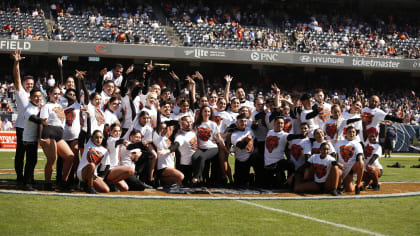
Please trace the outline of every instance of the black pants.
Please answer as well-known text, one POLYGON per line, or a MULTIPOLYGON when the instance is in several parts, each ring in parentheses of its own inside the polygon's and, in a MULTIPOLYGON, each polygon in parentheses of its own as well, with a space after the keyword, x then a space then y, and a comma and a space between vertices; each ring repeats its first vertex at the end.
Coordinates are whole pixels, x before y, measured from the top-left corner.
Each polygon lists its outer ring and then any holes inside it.
POLYGON ((283 159, 279 161, 268 166, 265 166, 266 182, 266 187, 275 188, 280 188, 286 180, 285 170, 286 171, 287 171, 289 177, 294 171, 294 167, 293 163, 287 160, 283 159))
POLYGON ((178 169, 183 173, 184 177, 183 184, 185 185, 189 185, 187 184, 191 183, 191 181, 193 174, 193 170, 192 165, 182 165, 180 164, 178 169))
POLYGON ((129 190, 134 191, 143 191, 145 188, 143 184, 140 181, 135 175, 133 175, 126 179, 125 180, 126 182, 129 187, 129 190))
POLYGON ((24 169, 24 173, 23 180, 24 184, 33 184, 34 175, 34 171, 37 161, 38 155, 38 142, 28 142, 24 144, 24 152, 26 152, 26 163, 24 169))
MULTIPOLYGON (((193 154, 192 158, 193 166, 193 177, 198 179, 203 178, 203 172, 205 169, 206 165, 206 161, 211 160, 214 158, 217 158, 218 152, 218 148, 211 148, 209 149, 198 150, 193 154)), ((208 177, 208 172, 207 174, 206 172, 204 177, 208 177)))
POLYGON ((244 185, 254 181, 251 178, 250 171, 251 165, 255 170, 256 168, 258 155, 252 154, 249 158, 248 160, 243 162, 236 159, 235 160, 235 167, 234 180, 236 185, 244 185))
POLYGON ((23 142, 23 128, 20 128, 16 127, 17 145, 16 151, 15 154, 15 169, 17 177, 17 181, 19 182, 23 182, 24 180, 23 170, 24 168, 25 148, 23 142))
POLYGON ((135 164, 135 175, 139 177, 139 179, 143 181, 144 182, 149 179, 148 178, 149 162, 151 158, 150 155, 142 155, 137 161, 135 164))
POLYGON ((263 142, 257 142, 256 141, 255 146, 258 150, 258 152, 256 158, 256 166, 254 167, 255 175, 255 182, 257 186, 264 186, 264 185, 266 182, 266 177, 264 167, 264 157, 265 145, 265 141, 261 141, 263 142))

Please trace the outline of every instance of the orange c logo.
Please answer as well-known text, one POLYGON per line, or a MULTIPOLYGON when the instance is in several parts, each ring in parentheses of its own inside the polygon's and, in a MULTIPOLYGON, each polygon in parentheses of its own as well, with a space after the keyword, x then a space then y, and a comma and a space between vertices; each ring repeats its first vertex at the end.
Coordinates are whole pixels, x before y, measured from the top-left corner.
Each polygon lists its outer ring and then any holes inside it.
POLYGON ((101 44, 99 46, 98 44, 95 48, 95 51, 98 53, 105 53, 107 51, 105 45, 101 44))

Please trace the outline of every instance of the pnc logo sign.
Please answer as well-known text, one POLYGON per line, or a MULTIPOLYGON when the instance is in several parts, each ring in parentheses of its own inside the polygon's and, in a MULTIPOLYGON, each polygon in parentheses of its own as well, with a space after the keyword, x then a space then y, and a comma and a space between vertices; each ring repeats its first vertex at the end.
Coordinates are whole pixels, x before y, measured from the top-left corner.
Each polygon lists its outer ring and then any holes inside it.
POLYGON ((100 44, 95 47, 95 52, 99 53, 103 54, 101 53, 106 53, 107 51, 106 46, 102 44, 100 44))

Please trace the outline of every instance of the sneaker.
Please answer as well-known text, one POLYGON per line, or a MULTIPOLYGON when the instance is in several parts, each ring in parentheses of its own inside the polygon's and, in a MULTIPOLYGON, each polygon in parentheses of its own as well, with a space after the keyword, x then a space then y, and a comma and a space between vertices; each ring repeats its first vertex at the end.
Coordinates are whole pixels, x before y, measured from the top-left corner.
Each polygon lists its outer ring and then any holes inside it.
POLYGON ((358 195, 360 194, 360 187, 356 186, 355 189, 355 194, 358 195))
POLYGON ((110 190, 110 192, 120 192, 119 188, 114 184, 110 184, 109 186, 110 190))
POLYGON ((334 196, 338 196, 339 194, 338 195, 337 189, 335 189, 331 191, 331 195, 334 196))
POLYGON ((33 184, 25 184, 23 188, 24 191, 35 191, 38 189, 36 189, 31 185, 33 184))
POLYGON ((61 181, 58 187, 58 191, 60 192, 67 193, 71 193, 73 190, 66 181, 61 181))
POLYGON ((88 186, 85 188, 85 192, 89 194, 98 194, 98 193, 93 186, 88 186))
POLYGON ((153 186, 150 185, 142 181, 140 181, 140 184, 146 189, 154 189, 153 186))
POLYGON ((372 187, 373 192, 374 191, 379 191, 380 189, 380 185, 378 184, 374 185, 372 187))
POLYGON ((387 167, 392 168, 405 168, 405 166, 400 164, 399 162, 394 163, 396 164, 391 165, 387 165, 387 167))
POLYGON ((46 191, 54 191, 55 190, 52 185, 52 183, 44 183, 44 188, 42 188, 46 191))

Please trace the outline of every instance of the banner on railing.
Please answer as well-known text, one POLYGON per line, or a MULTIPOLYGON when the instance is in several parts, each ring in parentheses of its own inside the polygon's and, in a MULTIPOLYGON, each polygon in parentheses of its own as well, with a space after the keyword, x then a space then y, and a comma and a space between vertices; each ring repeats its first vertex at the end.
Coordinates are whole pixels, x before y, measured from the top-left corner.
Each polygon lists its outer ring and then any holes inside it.
POLYGON ((16 135, 15 131, 2 131, 4 132, 0 132, 0 148, 3 149, 16 149, 17 144, 16 135))

